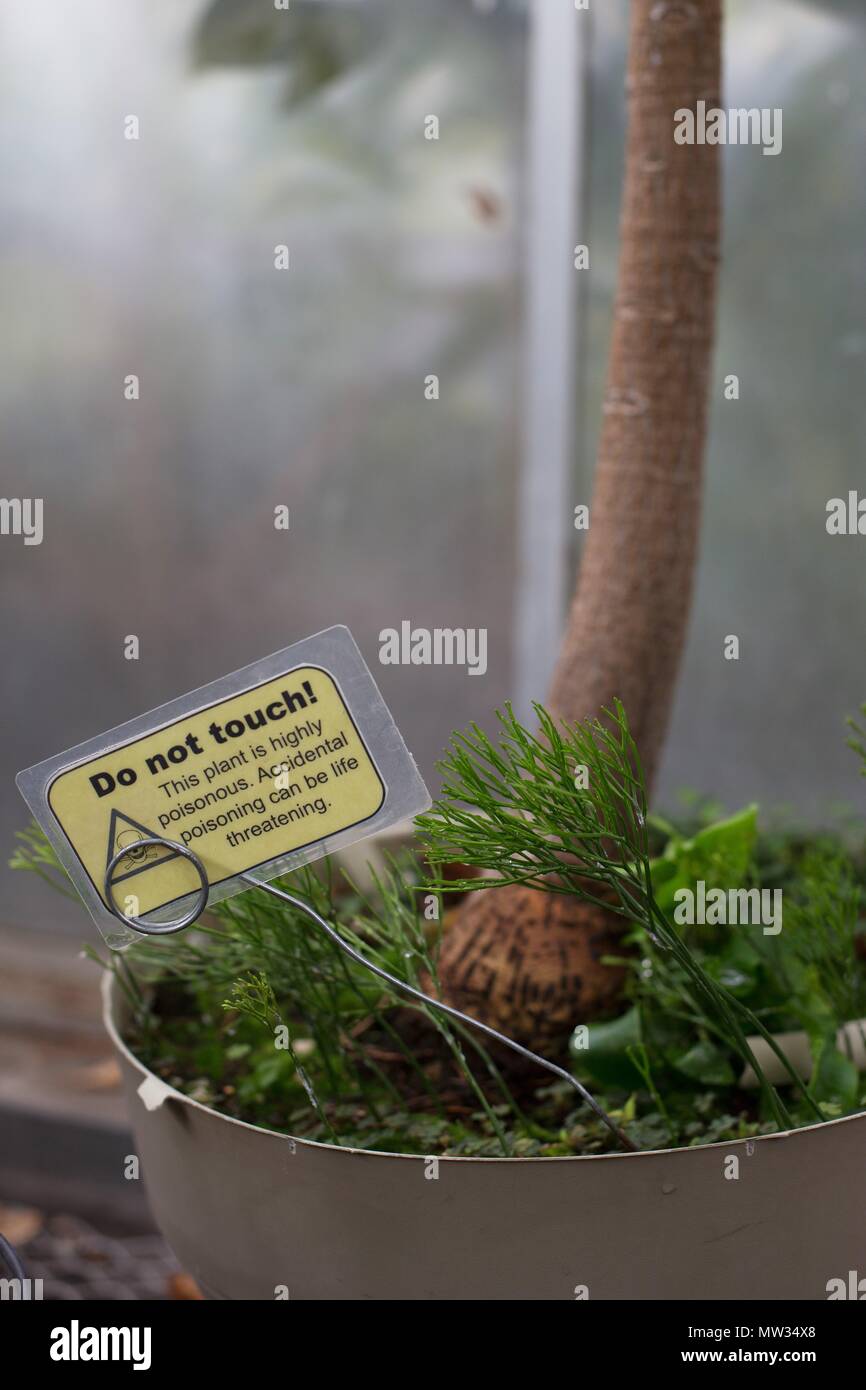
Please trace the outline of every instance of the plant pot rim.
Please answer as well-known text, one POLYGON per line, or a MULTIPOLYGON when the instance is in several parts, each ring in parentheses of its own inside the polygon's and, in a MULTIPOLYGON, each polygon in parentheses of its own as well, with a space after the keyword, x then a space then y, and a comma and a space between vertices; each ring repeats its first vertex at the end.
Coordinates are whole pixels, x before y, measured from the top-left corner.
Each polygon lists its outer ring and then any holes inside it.
MULTIPOLYGON (((165 1098, 180 1102, 227 1124, 260 1133, 313 1150, 328 1150, 340 1155, 426 1162, 429 1155, 372 1150, 294 1136, 227 1115, 183 1093, 156 1076, 127 1045, 117 1026, 115 1011, 121 1000, 113 972, 105 969, 101 983, 103 1022, 112 1044, 143 1080, 153 1076, 170 1094, 165 1098)), ((749 1138, 717 1141, 710 1144, 603 1154, 506 1157, 502 1156, 436 1155, 438 1162, 448 1164, 553 1164, 618 1162, 720 1149, 730 1149, 732 1145, 763 1144, 789 1140, 798 1135, 858 1121, 866 1121, 866 1111, 787 1130, 749 1138)))

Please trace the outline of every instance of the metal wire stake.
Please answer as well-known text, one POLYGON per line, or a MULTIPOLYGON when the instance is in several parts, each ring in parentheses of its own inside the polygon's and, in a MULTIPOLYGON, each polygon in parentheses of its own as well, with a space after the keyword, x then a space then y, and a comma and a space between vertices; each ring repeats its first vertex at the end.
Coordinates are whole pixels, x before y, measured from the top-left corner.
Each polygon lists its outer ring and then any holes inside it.
MULTIPOLYGON (((369 960, 351 945, 305 900, 257 879, 246 872, 238 876, 246 883, 288 903, 312 919, 345 954, 369 971, 404 993, 482 1033, 570 1084, 626 1150, 636 1152, 637 1146, 595 1100, 588 1090, 567 1070, 533 1052, 506 1035, 452 1006, 431 997, 369 960)), ((180 853, 198 872, 201 883, 194 906, 177 921, 165 924, 148 923, 124 913, 115 902, 112 882, 114 870, 130 849, 121 850, 108 861, 104 882, 106 902, 115 917, 141 935, 165 935, 180 931, 197 919, 205 909, 209 894, 209 880, 202 861, 193 851, 165 837, 151 836, 138 842, 133 849, 161 845, 180 853)))
POLYGON ((4 1263, 11 1272, 12 1277, 22 1284, 26 1283, 27 1277, 23 1266, 14 1248, 4 1235, 0 1234, 0 1262, 4 1263))
POLYGON ((396 988, 431 1007, 476 1029, 522 1056, 545 1068, 574 1087, 584 1101, 605 1124, 623 1147, 632 1152, 638 1151, 636 1146, 579 1081, 569 1072, 525 1047, 492 1027, 452 1006, 433 998, 370 961, 352 946, 306 901, 269 884, 261 882, 246 874, 240 874, 241 878, 252 886, 257 887, 291 904, 315 921, 336 945, 355 961, 396 988))

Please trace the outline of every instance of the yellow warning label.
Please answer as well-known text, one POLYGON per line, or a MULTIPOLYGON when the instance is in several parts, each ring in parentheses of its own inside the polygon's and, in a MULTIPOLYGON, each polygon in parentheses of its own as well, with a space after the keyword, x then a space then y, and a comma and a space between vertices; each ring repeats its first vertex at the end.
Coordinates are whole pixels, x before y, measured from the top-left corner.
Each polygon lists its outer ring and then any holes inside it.
POLYGON ((200 857, 212 886, 365 821, 379 811, 385 796, 384 784, 332 676, 318 667, 302 667, 193 713, 58 775, 48 790, 49 805, 103 902, 106 869, 113 856, 128 848, 111 873, 115 901, 128 915, 139 916, 166 906, 199 887, 193 866, 168 845, 142 846, 141 841, 156 835, 184 845, 200 857))

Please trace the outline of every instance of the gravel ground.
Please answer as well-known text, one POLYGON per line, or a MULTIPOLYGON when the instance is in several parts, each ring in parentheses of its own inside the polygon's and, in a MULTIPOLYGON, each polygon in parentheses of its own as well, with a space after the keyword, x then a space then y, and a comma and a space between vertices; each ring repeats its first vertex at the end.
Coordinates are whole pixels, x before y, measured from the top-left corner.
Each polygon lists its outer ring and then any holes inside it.
POLYGON ((193 1281, 182 1272, 165 1241, 157 1234, 126 1236, 108 1235, 77 1215, 45 1214, 32 1207, 0 1206, 0 1230, 14 1246, 30 1280, 43 1280, 43 1297, 45 1301, 90 1300, 160 1300, 195 1299, 201 1297, 193 1281))

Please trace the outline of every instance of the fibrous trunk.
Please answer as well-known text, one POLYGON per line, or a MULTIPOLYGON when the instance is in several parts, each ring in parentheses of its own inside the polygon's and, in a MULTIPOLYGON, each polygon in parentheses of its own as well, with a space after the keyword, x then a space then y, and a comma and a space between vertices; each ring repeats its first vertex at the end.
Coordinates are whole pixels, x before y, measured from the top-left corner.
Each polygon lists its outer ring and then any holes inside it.
MULTIPOLYGON (((720 231, 718 145, 675 143, 676 112, 704 100, 707 110, 720 104, 721 1, 632 0, 627 78, 628 126, 618 279, 611 350, 589 528, 576 593, 547 702, 553 713, 571 722, 597 715, 617 697, 623 702, 650 788, 663 745, 687 624, 696 558, 720 231)), ((556 1042, 575 1024, 608 1009, 616 999, 622 976, 599 959, 615 949, 620 920, 569 897, 526 888, 507 887, 469 894, 444 939, 439 971, 446 999, 523 1040, 556 1042)))

